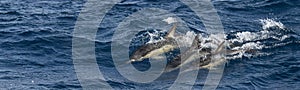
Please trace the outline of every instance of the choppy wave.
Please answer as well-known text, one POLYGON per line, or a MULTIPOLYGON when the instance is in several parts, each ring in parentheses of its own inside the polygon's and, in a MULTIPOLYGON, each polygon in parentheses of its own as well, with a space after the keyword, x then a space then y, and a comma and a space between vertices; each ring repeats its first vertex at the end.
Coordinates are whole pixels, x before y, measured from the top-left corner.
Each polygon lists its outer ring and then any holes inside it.
MULTIPOLYGON (((72 64, 72 34, 77 16, 83 8, 86 0, 13 0, 0 0, 0 57, 0 89, 77 89, 81 89, 81 87, 72 64)), ((244 49, 246 48, 257 49, 257 53, 245 52, 239 53, 227 57, 232 59, 226 66, 222 80, 220 82, 218 89, 295 89, 299 88, 300 78, 299 35, 300 16, 299 0, 212 0, 221 19, 227 36, 227 43, 234 43, 233 46, 228 45, 227 49, 244 49)), ((185 33, 181 33, 182 45, 186 46, 190 46, 195 35, 205 30, 198 25, 201 24, 201 20, 194 15, 194 13, 181 3, 175 0, 160 1, 146 0, 137 1, 133 0, 124 0, 113 9, 105 18, 101 24, 95 42, 98 64, 108 83, 116 89, 166 89, 172 85, 174 79, 176 79, 177 74, 171 73, 163 76, 158 80, 153 83, 147 84, 142 84, 129 81, 121 76, 114 68, 110 50, 111 38, 118 22, 135 11, 141 10, 141 7, 148 7, 169 9, 172 12, 184 19, 191 30, 185 33)), ((146 29, 146 31, 140 33, 132 43, 132 46, 139 46, 148 43, 156 42, 164 38, 160 37, 166 34, 165 30, 146 29)), ((199 80, 198 79, 193 88, 198 89, 203 87, 207 71, 201 69, 198 76, 199 80)), ((201 34, 201 40, 210 40, 218 36, 201 34)), ((138 68, 146 68, 151 67, 148 62, 142 62, 138 68)))

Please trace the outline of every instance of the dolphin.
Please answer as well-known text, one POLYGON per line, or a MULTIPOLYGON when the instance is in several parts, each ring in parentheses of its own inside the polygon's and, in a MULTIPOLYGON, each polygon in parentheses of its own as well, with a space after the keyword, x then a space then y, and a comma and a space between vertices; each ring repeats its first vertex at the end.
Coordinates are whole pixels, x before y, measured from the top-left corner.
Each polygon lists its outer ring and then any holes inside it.
POLYGON ((178 47, 177 43, 174 36, 176 28, 177 28, 177 24, 176 22, 170 30, 169 30, 167 34, 164 38, 165 39, 158 42, 152 43, 150 43, 146 44, 140 47, 136 50, 133 53, 130 57, 130 62, 143 61, 141 60, 146 59, 152 57, 157 56, 164 53, 171 51, 178 47))
POLYGON ((225 41, 224 41, 219 45, 218 46, 216 50, 214 51, 210 48, 205 48, 201 47, 200 43, 202 43, 199 40, 199 36, 197 35, 193 41, 192 46, 186 51, 182 54, 180 54, 173 59, 173 60, 168 63, 165 69, 165 72, 170 72, 179 68, 183 66, 184 65, 188 64, 192 64, 194 66, 200 67, 209 65, 211 62, 211 57, 215 55, 220 53, 223 50, 222 47, 223 46, 225 41))
POLYGON ((191 64, 187 69, 182 72, 186 72, 203 68, 207 68, 215 66, 227 61, 225 58, 225 56, 221 56, 221 58, 212 58, 215 57, 217 55, 223 54, 224 55, 231 55, 242 52, 254 53, 258 51, 254 49, 235 50, 226 50, 224 46, 225 42, 226 41, 221 42, 218 46, 214 51, 210 48, 201 48, 201 46, 199 44, 201 43, 198 38, 198 35, 197 35, 194 40, 192 45, 191 48, 184 52, 184 53, 177 56, 171 61, 169 63, 168 62, 164 72, 170 72, 178 69, 184 65, 191 64), (214 59, 218 59, 219 60, 211 61, 214 59), (197 68, 194 68, 195 67, 197 68))
POLYGON ((200 45, 198 45, 202 42, 199 41, 199 36, 197 35, 194 39, 191 47, 182 53, 178 55, 175 57, 174 58, 174 59, 167 63, 165 70, 167 72, 169 72, 177 69, 186 62, 191 61, 196 58, 198 58, 199 54, 197 54, 198 50, 200 47, 200 45))

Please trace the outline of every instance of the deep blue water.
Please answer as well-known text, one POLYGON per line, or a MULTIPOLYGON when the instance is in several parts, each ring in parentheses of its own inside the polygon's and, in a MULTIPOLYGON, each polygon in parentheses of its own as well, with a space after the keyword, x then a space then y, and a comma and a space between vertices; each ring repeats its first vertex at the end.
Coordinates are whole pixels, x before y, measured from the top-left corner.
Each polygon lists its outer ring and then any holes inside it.
MULTIPOLYGON (((72 35, 77 18, 80 12, 84 8, 85 1, 77 0, 0 0, 0 7, 0 88, 3 89, 21 90, 28 89, 81 89, 81 86, 76 76, 72 59, 72 35)), ((274 31, 272 35, 280 37, 284 35, 291 36, 284 40, 278 40, 271 38, 256 40, 261 42, 265 45, 274 47, 261 49, 261 51, 270 55, 255 56, 249 58, 245 57, 229 61, 226 66, 223 76, 217 89, 271 89, 288 90, 300 88, 300 41, 299 35, 300 33, 300 0, 213 0, 212 2, 219 14, 225 31, 229 38, 239 32, 258 32, 263 29, 259 19, 272 19, 283 24, 288 31, 284 32, 277 28, 269 28, 274 31), (282 45, 274 46, 278 44, 282 45)), ((114 67, 111 54, 111 38, 118 24, 126 17, 146 7, 157 8, 161 8, 173 13, 183 20, 192 31, 197 32, 206 32, 199 17, 185 5, 177 0, 165 0, 161 1, 157 0, 124 0, 113 7, 104 18, 100 25, 97 35, 96 45, 96 56, 100 69, 111 86, 116 89, 167 89, 173 82, 176 79, 177 73, 168 73, 153 82, 145 84, 132 82, 126 79, 119 74, 114 67)), ((194 85, 194 89, 201 89, 204 84, 207 70, 200 70, 196 84, 194 85)), ((135 66, 146 70, 150 67, 149 62, 137 62, 135 66)), ((142 42, 132 42, 138 44, 136 47, 142 42)))

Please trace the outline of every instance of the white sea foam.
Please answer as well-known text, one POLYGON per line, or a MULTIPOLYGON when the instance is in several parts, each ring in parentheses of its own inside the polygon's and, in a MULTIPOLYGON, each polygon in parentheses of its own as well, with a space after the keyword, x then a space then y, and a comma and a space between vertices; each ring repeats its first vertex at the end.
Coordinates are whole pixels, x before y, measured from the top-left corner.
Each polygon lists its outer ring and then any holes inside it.
POLYGON ((260 19, 261 24, 262 22, 263 28, 264 30, 275 27, 277 27, 283 30, 285 30, 285 26, 279 21, 278 22, 273 19, 267 19, 269 18, 265 19, 260 19))
POLYGON ((260 54, 258 52, 254 53, 247 53, 248 50, 260 50, 264 48, 264 45, 261 44, 261 42, 248 42, 250 43, 246 43, 240 46, 236 46, 232 48, 229 49, 231 50, 235 50, 240 51, 232 54, 228 54, 232 56, 228 56, 225 58, 230 59, 235 59, 242 58, 243 56, 247 57, 251 57, 255 55, 256 55, 260 54))
POLYGON ((263 53, 247 53, 244 51, 249 50, 260 50, 264 48, 269 48, 282 44, 275 44, 272 46, 266 46, 260 42, 257 42, 257 40, 262 40, 266 39, 271 38, 281 41, 286 40, 284 39, 291 37, 288 35, 281 35, 277 32, 271 30, 274 30, 271 28, 276 28, 282 30, 286 30, 286 28, 280 21, 276 21, 273 19, 260 19, 260 21, 262 25, 262 30, 258 32, 248 32, 250 31, 239 32, 235 34, 236 38, 227 41, 233 42, 237 42, 244 43, 240 46, 236 46, 229 48, 232 50, 243 50, 232 56, 227 57, 227 59, 233 59, 242 58, 243 56, 247 57, 251 57, 256 55, 265 54, 263 53), (248 43, 245 43, 246 42, 248 43))
POLYGON ((281 30, 286 30, 284 25, 280 22, 277 22, 272 19, 260 19, 262 26, 262 30, 258 32, 248 32, 250 31, 239 32, 235 34, 236 38, 229 40, 229 42, 239 42, 241 43, 251 41, 261 40, 271 38, 282 41, 291 36, 285 35, 278 35, 278 33, 274 31, 271 31, 273 30, 269 28, 277 28, 281 30))
POLYGON ((168 22, 166 23, 170 24, 178 22, 176 19, 177 18, 169 17, 161 21, 168 22))
POLYGON ((257 43, 253 42, 251 42, 249 43, 243 44, 242 47, 244 49, 262 49, 263 48, 263 44, 262 46, 260 42, 255 42, 257 43))
POLYGON ((260 42, 248 42, 250 43, 246 43, 239 47, 239 46, 232 48, 232 50, 243 50, 256 49, 262 49, 263 48, 263 44, 262 46, 260 42))
POLYGON ((223 42, 224 41, 224 37, 220 37, 220 36, 224 36, 225 35, 217 34, 212 34, 207 37, 201 37, 203 38, 201 42, 202 42, 201 45, 202 47, 215 49, 218 48, 219 44, 223 42))
POLYGON ((285 35, 283 36, 282 36, 280 40, 282 41, 290 37, 291 36, 285 35))
POLYGON ((147 34, 148 34, 150 39, 147 43, 147 44, 150 43, 154 43, 158 42, 162 40, 164 40, 164 38, 160 36, 159 35, 160 31, 156 30, 154 30, 154 33, 147 32, 147 34), (154 38, 159 37, 159 39, 156 39, 154 38))
POLYGON ((236 39, 230 40, 233 42, 239 42, 252 41, 257 39, 259 39, 257 38, 261 36, 256 33, 254 33, 246 31, 247 32, 238 32, 236 35, 235 33, 236 39))
POLYGON ((191 46, 194 39, 196 35, 195 32, 191 31, 186 32, 184 35, 181 35, 177 37, 176 36, 176 40, 179 46, 180 45, 182 47, 187 47, 191 46))

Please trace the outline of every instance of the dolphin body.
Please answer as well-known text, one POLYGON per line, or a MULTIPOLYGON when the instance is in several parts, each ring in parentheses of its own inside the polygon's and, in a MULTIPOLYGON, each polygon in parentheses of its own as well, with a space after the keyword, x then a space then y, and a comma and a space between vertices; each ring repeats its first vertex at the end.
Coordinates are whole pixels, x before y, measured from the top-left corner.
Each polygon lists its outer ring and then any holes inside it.
POLYGON ((193 41, 193 43, 191 47, 186 51, 184 53, 180 54, 173 59, 172 61, 168 62, 166 68, 165 67, 165 72, 170 72, 178 69, 184 65, 191 64, 191 66, 189 66, 188 70, 184 70, 184 72, 195 70, 202 68, 206 68, 214 66, 219 64, 222 62, 226 62, 225 58, 224 57, 226 56, 224 56, 220 58, 217 58, 221 60, 212 61, 214 56, 222 54, 225 55, 231 55, 242 52, 254 53, 257 52, 257 51, 253 49, 237 50, 226 50, 224 46, 225 42, 226 41, 221 42, 215 50, 213 50, 210 48, 201 48, 199 39, 198 34, 193 41), (189 68, 192 67, 197 67, 193 69, 191 69, 189 68))
POLYGON ((169 31, 165 37, 165 39, 161 41, 154 43, 152 43, 146 44, 142 46, 135 51, 134 52, 130 57, 130 62, 141 61, 144 59, 146 59, 152 57, 157 56, 164 53, 171 51, 176 48, 178 47, 178 46, 175 39, 174 38, 175 31, 177 26, 177 23, 175 23, 171 29, 169 31))
POLYGON ((222 53, 223 49, 222 46, 224 45, 224 41, 221 43, 215 51, 211 51, 213 50, 210 48, 201 48, 200 44, 201 42, 199 40, 199 36, 197 35, 193 41, 192 46, 186 51, 182 54, 180 54, 173 59, 173 60, 168 63, 165 69, 165 72, 170 72, 179 68, 183 66, 184 65, 188 64, 192 64, 193 66, 202 67, 208 67, 212 60, 211 57, 212 57, 217 54, 222 53))
MULTIPOLYGON (((230 55, 241 52, 245 51, 246 52, 255 52, 255 50, 248 49, 246 50, 226 50, 224 46, 225 41, 221 42, 218 47, 214 51, 210 48, 203 48, 200 46, 200 42, 198 34, 193 41, 192 46, 187 50, 183 53, 176 56, 174 59, 167 63, 167 65, 165 69, 165 72, 170 72, 179 68, 187 64, 192 64, 191 68, 192 67, 197 66, 195 67, 202 68, 206 68, 214 65, 221 62, 226 61, 224 58, 220 58, 222 59, 214 62, 212 62, 212 57, 219 54, 223 54, 230 55)), ((146 44, 142 46, 136 50, 134 52, 130 57, 130 62, 142 61, 144 59, 157 56, 167 52, 171 51, 176 48, 178 48, 178 44, 175 42, 177 42, 174 37, 175 31, 177 26, 176 22, 171 29, 169 31, 165 37, 165 39, 158 42, 146 44)))
POLYGON ((174 57, 174 59, 168 63, 165 69, 165 72, 169 72, 177 69, 181 67, 181 66, 196 60, 197 59, 202 59, 199 61, 203 61, 198 63, 203 63, 201 64, 205 65, 210 63, 210 61, 211 60, 202 58, 207 56, 205 55, 208 55, 211 50, 209 49, 200 49, 203 51, 199 51, 200 47, 201 48, 199 44, 202 43, 199 40, 198 34, 193 41, 192 46, 187 50, 183 53, 178 55, 179 56, 174 57))

